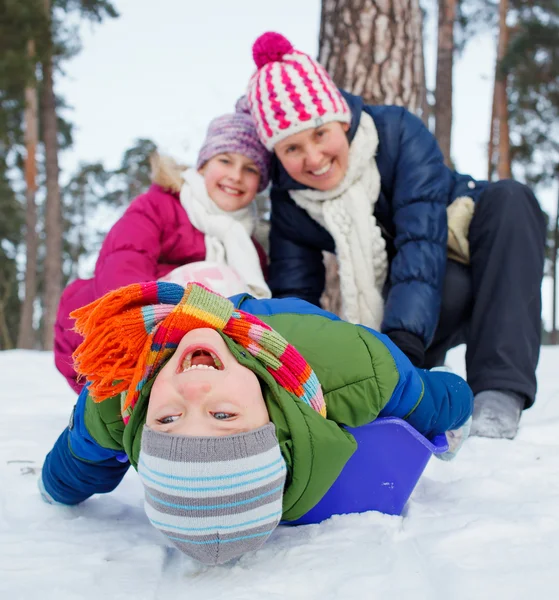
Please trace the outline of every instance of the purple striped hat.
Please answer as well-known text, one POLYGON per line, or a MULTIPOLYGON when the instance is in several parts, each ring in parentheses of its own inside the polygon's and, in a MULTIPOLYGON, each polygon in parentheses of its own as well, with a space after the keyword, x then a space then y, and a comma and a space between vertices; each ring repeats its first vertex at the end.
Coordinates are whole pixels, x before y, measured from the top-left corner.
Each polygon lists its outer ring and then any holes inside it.
POLYGON ((238 112, 231 114, 226 114, 212 120, 208 128, 205 140, 199 152, 196 168, 200 169, 206 162, 218 154, 227 153, 238 153, 250 158, 256 165, 260 172, 259 192, 265 189, 269 182, 269 175, 271 155, 260 141, 252 117, 244 112, 238 112))

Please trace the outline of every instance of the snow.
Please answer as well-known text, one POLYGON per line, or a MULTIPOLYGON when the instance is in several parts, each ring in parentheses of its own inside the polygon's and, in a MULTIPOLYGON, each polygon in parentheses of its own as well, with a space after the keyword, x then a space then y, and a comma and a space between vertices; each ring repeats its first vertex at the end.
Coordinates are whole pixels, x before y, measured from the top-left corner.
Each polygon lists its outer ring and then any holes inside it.
MULTIPOLYGON (((0 599, 93 600, 98 598, 146 600, 173 599, 317 599, 324 600, 378 598, 425 600, 439 597, 463 600, 504 598, 511 600, 529 597, 545 600, 557 597, 559 549, 559 382, 559 348, 544 347, 538 371, 539 393, 535 406, 524 414, 519 434, 514 441, 470 438, 453 463, 431 460, 401 518, 374 513, 337 516, 321 524, 295 528, 279 527, 261 551, 245 556, 234 564, 205 568, 168 547, 143 514, 141 482, 131 469, 115 493, 95 497, 76 507, 54 507, 43 503, 36 489, 37 472, 46 453, 66 425, 75 396, 54 366, 51 353, 23 351, 0 352, 2 387, 0 395, 0 599)), ((448 362, 458 373, 464 373, 462 347, 451 352, 448 362)))

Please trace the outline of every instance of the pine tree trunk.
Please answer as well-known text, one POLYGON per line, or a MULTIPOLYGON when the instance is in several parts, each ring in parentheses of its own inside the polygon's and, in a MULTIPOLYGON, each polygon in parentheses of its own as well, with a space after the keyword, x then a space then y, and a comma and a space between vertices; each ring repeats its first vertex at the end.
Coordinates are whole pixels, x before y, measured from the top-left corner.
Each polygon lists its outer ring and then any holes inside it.
POLYGON ((362 97, 367 104, 397 104, 415 112, 421 107, 425 84, 423 78, 422 25, 422 15, 418 0, 322 0, 322 7, 319 46, 319 60, 339 87, 362 97))
POLYGON ((487 177, 488 181, 492 181, 495 168, 495 161, 496 153, 495 140, 498 134, 496 115, 496 80, 495 80, 493 89, 492 100, 492 106, 490 123, 490 127, 488 147, 488 162, 487 177))
MULTIPOLYGON (((496 82, 496 114, 499 125, 499 157, 497 165, 497 172, 500 179, 511 178, 510 142, 509 131, 507 86, 507 79, 506 75, 498 72, 496 82)), ((507 24, 508 0, 501 0, 499 7, 499 33, 498 56, 498 65, 506 54, 508 43, 509 32, 507 24)))
POLYGON ((3 290, 2 298, 0 298, 0 349, 8 350, 13 348, 13 342, 7 320, 8 309, 7 308, 10 297, 13 291, 13 285, 11 281, 7 281, 3 290))
MULTIPOLYGON (((430 120, 433 113, 432 107, 429 102, 427 94, 427 89, 425 73, 425 64, 423 43, 421 43, 421 55, 419 61, 419 66, 420 72, 418 76, 421 83, 419 103, 416 113, 422 120, 425 126, 429 129, 431 129, 430 124, 430 120)), ((423 33, 423 20, 421 23, 421 30, 423 33)))
POLYGON ((552 279, 553 283, 552 294, 552 320, 551 343, 555 345, 558 343, 557 316, 557 295, 558 273, 558 267, 557 263, 559 255, 559 194, 558 196, 556 210, 556 214, 554 232, 554 239, 553 256, 552 271, 553 275, 552 279))
POLYGON ((452 106, 453 86, 454 28, 456 16, 456 0, 438 0, 438 35, 436 81, 435 98, 435 135, 444 157, 445 162, 448 166, 452 166, 451 155, 452 106))
POLYGON ((495 70, 493 98, 488 159, 488 178, 491 179, 495 170, 499 179, 505 179, 512 177, 511 166, 507 86, 507 75, 501 72, 501 62, 507 52, 509 29, 507 24, 508 0, 500 0, 499 7, 499 34, 496 65, 495 70))
MULTIPOLYGON (((61 292, 62 274, 61 258, 62 248, 61 202, 58 178, 59 173, 58 158, 57 119, 53 81, 52 38, 53 33, 51 29, 49 37, 49 46, 43 66, 43 95, 42 109, 43 137, 45 152, 46 190, 45 226, 46 240, 45 271, 44 275, 45 279, 43 348, 47 350, 52 349, 53 345, 54 326, 58 304, 61 292)), ((45 0, 45 7, 50 18, 50 0, 45 0)))
MULTIPOLYGON (((322 0, 319 46, 319 60, 339 87, 362 97, 366 104, 393 104, 405 107, 427 121, 428 120, 424 71, 422 14, 418 0, 322 0)), ((337 262, 333 256, 325 253, 326 285, 321 304, 333 313, 341 314, 341 298, 337 268, 337 262)))
MULTIPOLYGON (((24 165, 26 188, 26 256, 25 279, 25 294, 21 309, 17 344, 18 348, 31 349, 35 347, 35 341, 33 323, 33 312, 37 289, 37 260, 38 238, 36 229, 37 221, 37 212, 35 200, 36 186, 36 149, 38 141, 38 103, 36 82, 34 81, 25 88, 25 107, 24 116, 26 156, 24 165)), ((28 56, 32 61, 35 55, 35 49, 34 40, 29 40, 27 48, 28 56)))

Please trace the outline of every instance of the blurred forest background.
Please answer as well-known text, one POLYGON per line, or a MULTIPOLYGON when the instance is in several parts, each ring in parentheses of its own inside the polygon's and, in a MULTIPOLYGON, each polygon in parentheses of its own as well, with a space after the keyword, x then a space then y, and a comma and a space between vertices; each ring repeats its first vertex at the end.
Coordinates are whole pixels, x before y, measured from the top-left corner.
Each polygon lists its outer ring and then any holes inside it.
MULTIPOLYGON (((149 158, 157 146, 150 139, 139 139, 129 148, 123 148, 119 167, 109 170, 102 162, 80 163, 74 173, 60 173, 60 154, 73 146, 73 124, 66 116, 66 100, 56 92, 58 82, 65 77, 64 63, 80 52, 80 24, 85 21, 102 28, 105 21, 120 18, 114 2, 106 0, 0 0, 0 350, 15 348, 52 349, 55 316, 61 291, 69 281, 91 270, 105 234, 133 198, 150 186, 149 158)), ((403 105, 420 116, 437 138, 447 163, 452 167, 453 67, 457 56, 483 32, 491 31, 496 48, 491 125, 487 133, 487 179, 495 180, 512 176, 535 187, 555 186, 559 209, 559 0, 379 0, 321 0, 319 59, 340 87, 363 96, 367 103, 403 105), (428 89, 425 78, 424 27, 426 18, 438 20, 435 89, 428 89)), ((551 304, 553 311, 550 331, 544 331, 544 343, 559 343, 556 306, 557 262, 559 250, 558 209, 549 220, 547 273, 553 280, 551 304)), ((329 283, 323 304, 336 311, 337 305, 335 258, 327 256, 329 283)), ((266 232, 267 198, 259 198, 263 238, 266 232)))

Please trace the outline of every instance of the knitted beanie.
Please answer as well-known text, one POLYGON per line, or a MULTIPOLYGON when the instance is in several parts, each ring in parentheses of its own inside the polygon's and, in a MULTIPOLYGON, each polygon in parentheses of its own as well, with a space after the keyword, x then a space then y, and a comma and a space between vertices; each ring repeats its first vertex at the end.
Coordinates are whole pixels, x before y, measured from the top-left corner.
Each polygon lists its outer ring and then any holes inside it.
POLYGON ((330 77, 322 66, 308 55, 295 49, 287 39, 278 33, 268 32, 260 36, 253 45, 253 57, 258 69, 249 82, 247 93, 247 97, 253 119, 256 123, 259 137, 268 150, 272 151, 276 143, 291 135, 307 129, 318 127, 328 122, 336 121, 350 123, 351 113, 346 102, 330 77))
POLYGON ((185 287, 173 283, 159 282, 146 282, 126 286, 110 292, 88 305, 72 312, 70 316, 75 319, 75 330, 85 338, 73 354, 75 371, 89 382, 89 395, 97 403, 123 392, 122 416, 124 424, 128 422, 144 386, 155 377, 159 369, 174 352, 185 334, 197 328, 211 328, 221 332, 242 346, 263 365, 281 387, 325 417, 326 407, 321 387, 315 373, 303 356, 276 331, 256 316, 236 308, 231 301, 196 283, 190 283, 185 287))
POLYGON ((261 143, 257 134, 254 122, 250 116, 243 112, 237 112, 233 114, 226 114, 216 118, 210 122, 205 139, 199 153, 196 166, 198 170, 208 161, 216 155, 224 153, 237 153, 246 156, 256 164, 260 172, 259 192, 265 189, 269 182, 269 176, 271 155, 261 143))
POLYGON ((270 423, 256 430, 224 437, 190 437, 157 432, 145 426, 142 435, 142 446, 137 469, 145 488, 145 511, 152 525, 158 529, 182 552, 208 565, 223 563, 260 548, 271 534, 281 519, 283 490, 286 479, 286 467, 275 433, 274 425, 270 423))

